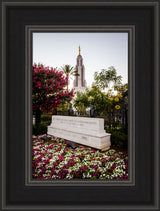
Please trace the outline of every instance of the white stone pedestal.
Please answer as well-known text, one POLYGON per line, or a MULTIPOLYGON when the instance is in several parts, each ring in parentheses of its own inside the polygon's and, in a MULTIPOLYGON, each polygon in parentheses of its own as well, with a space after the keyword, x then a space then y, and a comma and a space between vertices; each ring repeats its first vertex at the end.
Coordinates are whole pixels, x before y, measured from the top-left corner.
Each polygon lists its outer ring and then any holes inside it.
POLYGON ((111 144, 110 138, 111 134, 105 132, 104 127, 104 119, 98 118, 91 118, 79 117, 63 116, 53 115, 52 118, 52 122, 50 126, 48 126, 48 134, 51 135, 68 140, 81 144, 95 148, 102 150, 108 148, 112 145, 111 144))

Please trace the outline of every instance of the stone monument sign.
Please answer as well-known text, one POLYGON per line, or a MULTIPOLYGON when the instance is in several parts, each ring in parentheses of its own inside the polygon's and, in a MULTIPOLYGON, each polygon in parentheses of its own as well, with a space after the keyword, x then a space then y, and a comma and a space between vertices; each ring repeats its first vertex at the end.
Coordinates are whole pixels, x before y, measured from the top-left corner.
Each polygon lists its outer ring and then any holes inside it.
POLYGON ((88 146, 98 149, 103 150, 109 149, 111 145, 111 143, 110 138, 111 134, 105 132, 104 127, 104 119, 98 118, 75 117, 71 116, 63 116, 53 115, 52 118, 52 122, 50 126, 48 126, 48 134, 57 137, 72 141, 76 143, 77 143, 88 146))

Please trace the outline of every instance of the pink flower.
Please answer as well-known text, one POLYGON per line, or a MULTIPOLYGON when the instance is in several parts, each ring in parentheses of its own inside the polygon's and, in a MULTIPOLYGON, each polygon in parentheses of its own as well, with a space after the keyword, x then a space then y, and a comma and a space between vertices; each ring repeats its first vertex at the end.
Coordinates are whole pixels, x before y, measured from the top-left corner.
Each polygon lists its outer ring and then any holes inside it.
POLYGON ((63 161, 63 156, 61 154, 59 157, 60 162, 61 161, 63 161))

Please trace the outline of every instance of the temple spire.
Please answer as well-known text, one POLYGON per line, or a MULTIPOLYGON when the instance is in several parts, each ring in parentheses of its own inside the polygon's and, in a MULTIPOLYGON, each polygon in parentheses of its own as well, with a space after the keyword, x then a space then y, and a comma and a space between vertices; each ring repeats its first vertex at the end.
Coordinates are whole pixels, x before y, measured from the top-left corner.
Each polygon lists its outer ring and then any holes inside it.
POLYGON ((79 47, 79 54, 80 56, 80 52, 81 50, 79 45, 79 47))
POLYGON ((79 46, 79 53, 77 57, 77 63, 75 69, 77 71, 78 75, 75 75, 74 83, 73 84, 73 88, 75 88, 76 93, 77 91, 84 92, 86 88, 87 83, 86 85, 85 74, 85 68, 83 64, 83 57, 82 59, 80 44, 79 46))

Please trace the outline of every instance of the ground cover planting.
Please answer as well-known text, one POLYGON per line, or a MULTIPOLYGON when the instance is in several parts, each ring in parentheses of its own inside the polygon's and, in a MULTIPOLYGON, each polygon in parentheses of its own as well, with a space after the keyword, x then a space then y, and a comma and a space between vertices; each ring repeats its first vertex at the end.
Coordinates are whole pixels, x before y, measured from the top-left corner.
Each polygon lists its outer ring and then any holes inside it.
POLYGON ((128 159, 127 155, 119 151, 112 149, 108 151, 104 152, 85 146, 77 145, 76 149, 71 149, 73 148, 67 146, 67 141, 63 139, 57 138, 47 135, 50 141, 45 141, 41 139, 44 135, 34 136, 33 134, 32 159, 33 159, 32 164, 32 171, 34 179, 45 179, 43 180, 52 179, 112 179, 128 179, 128 159))

